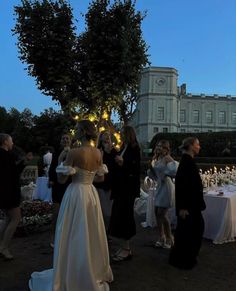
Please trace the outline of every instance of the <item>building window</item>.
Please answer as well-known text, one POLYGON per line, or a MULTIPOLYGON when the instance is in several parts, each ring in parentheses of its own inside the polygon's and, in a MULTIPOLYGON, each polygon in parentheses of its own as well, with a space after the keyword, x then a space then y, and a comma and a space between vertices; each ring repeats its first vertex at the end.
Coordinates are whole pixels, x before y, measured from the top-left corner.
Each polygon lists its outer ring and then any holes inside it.
POLYGON ((226 115, 225 111, 219 111, 219 124, 225 124, 226 122, 226 115))
POLYGON ((167 133, 168 132, 168 128, 163 128, 163 133, 167 133))
POLYGON ((184 129, 180 129, 181 134, 182 133, 185 133, 187 131, 184 129))
POLYGON ((186 110, 180 110, 180 122, 186 122, 186 110))
POLYGON ((199 132, 199 130, 198 129, 194 129, 194 132, 199 132))
POLYGON ((212 111, 207 111, 206 114, 206 123, 212 123, 213 121, 213 115, 212 111))
POLYGON ((159 120, 164 120, 164 107, 158 107, 157 118, 159 120))
POLYGON ((153 133, 158 133, 159 132, 159 128, 158 127, 154 127, 153 129, 153 133))
POLYGON ((232 123, 235 124, 236 124, 236 112, 233 112, 232 115, 232 123))
POLYGON ((194 110, 193 113, 193 123, 199 123, 199 110, 194 110))

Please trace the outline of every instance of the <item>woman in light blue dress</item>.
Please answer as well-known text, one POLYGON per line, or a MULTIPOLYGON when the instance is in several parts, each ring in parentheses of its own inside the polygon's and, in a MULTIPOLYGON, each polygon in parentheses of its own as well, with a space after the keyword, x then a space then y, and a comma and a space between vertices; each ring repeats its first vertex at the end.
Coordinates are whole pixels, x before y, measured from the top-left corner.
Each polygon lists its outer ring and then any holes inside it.
POLYGON ((157 183, 154 202, 155 208, 155 212, 157 223, 158 240, 155 244, 156 247, 170 248, 173 244, 173 235, 172 237, 170 222, 168 216, 168 209, 174 206, 174 184, 172 178, 174 178, 177 170, 177 163, 170 155, 170 147, 169 142, 165 140, 160 140, 157 144, 154 151, 154 156, 152 161, 150 170, 148 171, 148 175, 157 183))

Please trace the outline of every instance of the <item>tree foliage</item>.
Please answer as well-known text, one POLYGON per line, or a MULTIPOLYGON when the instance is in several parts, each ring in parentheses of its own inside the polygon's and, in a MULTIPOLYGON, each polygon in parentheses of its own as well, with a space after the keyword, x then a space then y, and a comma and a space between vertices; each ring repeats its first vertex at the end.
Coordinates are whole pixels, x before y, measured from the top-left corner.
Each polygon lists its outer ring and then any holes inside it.
POLYGON ((59 101, 62 106, 66 105, 70 99, 77 95, 77 84, 74 78, 79 79, 78 72, 75 66, 76 50, 75 52, 76 36, 74 31, 72 11, 70 5, 61 1, 47 1, 49 0, 38 1, 22 0, 21 6, 15 6, 15 12, 17 17, 14 32, 18 37, 18 47, 21 60, 28 65, 28 74, 36 78, 36 83, 39 89, 46 95, 52 96, 52 99, 59 101))
POLYGON ((13 137, 14 143, 25 151, 32 151, 38 153, 41 147, 47 145, 55 148, 59 148, 61 135, 66 132, 69 133, 69 129, 71 128, 71 120, 68 120, 62 112, 57 112, 50 108, 41 113, 40 116, 33 115, 29 109, 26 109, 21 112, 14 108, 11 108, 8 112, 4 107, 0 107, 0 132, 8 133, 13 137))
POLYGON ((13 32, 18 35, 18 46, 21 60, 28 65, 28 74, 36 78, 37 86, 44 94, 49 95, 60 103, 63 109, 80 107, 80 111, 101 113, 104 109, 110 113, 113 109, 117 110, 123 120, 131 113, 136 100, 141 70, 148 63, 147 48, 146 44, 142 37, 141 25, 144 15, 135 11, 135 1, 129 0, 93 0, 89 5, 85 18, 85 31, 77 36, 71 7, 65 0, 54 1, 50 0, 22 0, 21 5, 15 7, 16 17, 16 25, 13 32))

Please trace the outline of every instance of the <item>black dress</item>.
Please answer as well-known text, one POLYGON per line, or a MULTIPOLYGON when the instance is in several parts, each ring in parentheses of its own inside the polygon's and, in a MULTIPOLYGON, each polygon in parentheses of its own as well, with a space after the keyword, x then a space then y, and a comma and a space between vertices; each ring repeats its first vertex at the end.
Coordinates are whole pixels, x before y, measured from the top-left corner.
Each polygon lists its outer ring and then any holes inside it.
POLYGON ((139 197, 140 193, 140 149, 138 145, 132 146, 128 145, 128 146, 123 156, 124 161, 122 166, 116 165, 114 168, 111 179, 112 181, 111 197, 113 200, 112 210, 109 227, 108 231, 109 235, 126 240, 128 240, 136 234, 136 227, 134 217, 134 209, 133 211, 135 197, 139 197))
POLYGON ((10 152, 5 150, 2 148, 0 148, 0 183, 1 187, 0 196, 0 209, 8 210, 14 208, 19 207, 21 198, 20 181, 19 182, 20 171, 21 169, 17 167, 14 155, 10 152))
POLYGON ((106 164, 106 165, 108 169, 108 173, 104 175, 104 180, 105 181, 96 183, 96 182, 93 183, 96 188, 106 190, 104 191, 108 191, 111 190, 112 182, 112 178, 114 170, 114 167, 116 167, 115 158, 118 153, 113 147, 112 149, 108 154, 104 149, 103 152, 103 163, 106 164))
POLYGON ((175 179, 176 212, 177 218, 177 225, 175 233, 175 242, 170 254, 169 263, 177 268, 188 269, 193 268, 197 261, 196 259, 200 250, 201 246, 204 229, 204 222, 201 211, 205 209, 205 203, 203 197, 203 188, 201 179, 198 168, 193 158, 187 154, 183 154, 177 172, 175 179), (186 209, 189 213, 184 220, 179 215, 179 210, 186 209))
POLYGON ((69 176, 67 180, 64 184, 60 184, 58 181, 57 177, 56 168, 58 165, 58 159, 61 152, 62 151, 58 151, 58 152, 53 153, 52 160, 52 162, 51 162, 48 174, 50 183, 51 182, 53 182, 52 189, 52 200, 54 203, 58 203, 60 204, 63 198, 63 196, 68 186, 71 182, 71 177, 69 176))

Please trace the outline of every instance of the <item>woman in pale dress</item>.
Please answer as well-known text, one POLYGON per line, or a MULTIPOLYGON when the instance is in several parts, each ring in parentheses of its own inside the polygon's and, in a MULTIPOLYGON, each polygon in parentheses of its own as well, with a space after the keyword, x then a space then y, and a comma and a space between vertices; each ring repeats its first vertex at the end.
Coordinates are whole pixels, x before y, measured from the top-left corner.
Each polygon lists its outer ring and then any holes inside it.
POLYGON ((155 148, 154 155, 151 168, 148 173, 151 178, 156 181, 157 186, 156 187, 154 202, 155 208, 155 212, 157 224, 157 229, 158 239, 155 244, 156 247, 170 248, 173 244, 173 235, 172 237, 170 222, 168 216, 168 210, 174 206, 174 185, 172 179, 175 175, 177 170, 177 164, 174 160, 170 155, 170 147, 169 142, 165 140, 160 140, 157 144, 155 148))
POLYGON ((78 138, 81 142, 81 147, 73 149, 69 152, 64 165, 57 168, 60 182, 64 182, 69 175, 72 175, 72 182, 68 187, 63 198, 60 209, 57 222, 54 246, 54 250, 53 269, 44 271, 39 273, 33 273, 30 282, 30 290, 37 291, 41 290, 46 291, 105 291, 109 290, 109 286, 107 282, 111 282, 113 277, 109 262, 109 256, 106 236, 100 203, 97 192, 93 184, 94 180, 98 181, 103 179, 104 173, 100 151, 90 145, 90 141, 96 138, 96 134, 94 124, 87 120, 83 120, 78 123, 78 138))

